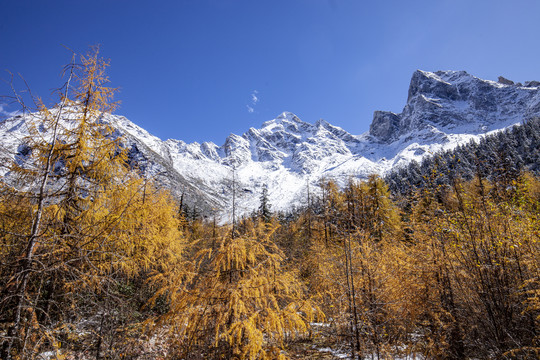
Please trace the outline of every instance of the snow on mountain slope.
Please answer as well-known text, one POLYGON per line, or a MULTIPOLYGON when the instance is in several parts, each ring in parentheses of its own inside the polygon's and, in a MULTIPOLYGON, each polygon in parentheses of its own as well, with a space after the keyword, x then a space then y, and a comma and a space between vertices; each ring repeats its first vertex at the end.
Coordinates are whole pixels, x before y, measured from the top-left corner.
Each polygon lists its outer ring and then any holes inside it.
MULTIPOLYGON (((540 82, 514 84, 507 80, 496 82, 479 79, 463 71, 441 71, 433 73, 418 70, 412 76, 407 103, 400 114, 376 110, 369 131, 361 135, 354 135, 321 119, 313 124, 302 121, 292 113, 284 112, 274 119, 263 123, 260 128, 251 128, 241 136, 232 133, 221 146, 210 142, 188 144, 180 140, 161 140, 121 116, 108 115, 102 120, 109 123, 123 135, 133 163, 148 175, 156 177, 176 194, 184 193, 192 204, 208 214, 212 212, 221 214, 223 222, 229 220, 233 185, 236 186, 238 214, 249 213, 258 207, 262 185, 267 184, 269 197, 273 210, 284 210, 305 203, 308 184, 314 188, 321 178, 333 179, 343 186, 350 178, 364 178, 373 173, 383 174, 392 169, 444 149, 450 149, 490 132, 499 130, 532 117, 540 116, 540 82)), ((11 151, 16 153, 19 142, 10 139, 15 131, 20 140, 24 134, 24 117, 3 122, 0 132, 1 144, 11 144, 11 151)))

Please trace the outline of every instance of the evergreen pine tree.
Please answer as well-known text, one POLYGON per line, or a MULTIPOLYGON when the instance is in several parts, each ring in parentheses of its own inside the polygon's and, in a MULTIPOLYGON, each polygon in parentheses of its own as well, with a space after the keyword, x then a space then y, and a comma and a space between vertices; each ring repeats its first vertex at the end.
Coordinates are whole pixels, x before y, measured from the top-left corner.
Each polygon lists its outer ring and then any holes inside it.
POLYGON ((269 223, 271 219, 272 215, 270 208, 271 208, 268 198, 268 189, 266 184, 264 184, 262 188, 260 199, 260 204, 258 210, 258 214, 260 217, 265 223, 269 223))

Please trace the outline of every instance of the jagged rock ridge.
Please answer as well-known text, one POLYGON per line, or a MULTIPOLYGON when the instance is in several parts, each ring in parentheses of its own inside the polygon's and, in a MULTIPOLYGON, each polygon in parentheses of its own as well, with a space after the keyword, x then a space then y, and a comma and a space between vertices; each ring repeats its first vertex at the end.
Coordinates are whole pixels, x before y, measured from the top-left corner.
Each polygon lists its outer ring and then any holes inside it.
MULTIPOLYGON (((497 82, 477 78, 463 71, 439 71, 435 73, 417 70, 412 76, 407 103, 400 114, 376 110, 369 131, 360 135, 354 135, 321 119, 313 124, 300 120, 294 113, 284 112, 274 119, 263 123, 260 128, 251 128, 240 136, 231 133, 221 146, 209 142, 188 144, 180 140, 161 140, 121 116, 109 115, 103 118, 123 135, 132 161, 149 176, 154 176, 178 195, 184 193, 192 206, 196 206, 204 213, 221 213, 225 222, 230 213, 233 172, 238 196, 238 213, 248 213, 257 208, 262 185, 267 184, 269 200, 274 210, 284 210, 305 203, 307 185, 314 186, 323 178, 332 178, 342 185, 351 178, 364 178, 373 173, 383 174, 396 167, 443 149, 449 149, 483 135, 540 115, 540 83, 531 81, 521 85, 505 80, 497 82)), ((0 131, 0 140, 11 154, 15 154, 25 133, 25 127, 20 124, 16 130, 10 130, 15 122, 25 122, 24 118, 5 120, 0 131)))

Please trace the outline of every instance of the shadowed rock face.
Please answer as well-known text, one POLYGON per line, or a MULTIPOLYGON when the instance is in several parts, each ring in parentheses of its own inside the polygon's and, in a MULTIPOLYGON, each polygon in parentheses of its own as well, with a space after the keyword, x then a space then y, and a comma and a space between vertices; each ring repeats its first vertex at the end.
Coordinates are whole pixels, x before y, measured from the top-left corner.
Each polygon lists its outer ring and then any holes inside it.
POLYGON ((446 75, 450 73, 456 74, 453 76, 449 76, 454 78, 461 77, 468 77, 472 78, 470 75, 463 71, 455 72, 443 72, 431 73, 418 70, 412 75, 408 93, 408 104, 415 97, 421 94, 431 95, 431 97, 450 100, 453 101, 461 100, 461 97, 459 89, 451 83, 444 80, 438 75, 446 75))
POLYGON ((514 85, 516 84, 512 81, 503 77, 504 76, 499 76, 498 78, 498 82, 505 85, 514 85))
POLYGON ((440 71, 433 73, 418 70, 413 74, 408 93, 408 101, 401 114, 376 111, 370 129, 370 135, 380 142, 385 143, 390 143, 399 139, 404 134, 432 127, 444 130, 454 129, 474 123, 478 123, 480 127, 489 126, 514 119, 518 122, 537 115, 540 108, 540 82, 534 81, 527 81, 524 86, 501 77, 498 83, 477 78, 464 71, 440 71))
POLYGON ((376 138, 383 142, 390 142, 397 139, 396 138, 399 131, 400 123, 400 116, 392 112, 380 111, 375 111, 374 113, 373 120, 370 126, 370 134, 376 138))

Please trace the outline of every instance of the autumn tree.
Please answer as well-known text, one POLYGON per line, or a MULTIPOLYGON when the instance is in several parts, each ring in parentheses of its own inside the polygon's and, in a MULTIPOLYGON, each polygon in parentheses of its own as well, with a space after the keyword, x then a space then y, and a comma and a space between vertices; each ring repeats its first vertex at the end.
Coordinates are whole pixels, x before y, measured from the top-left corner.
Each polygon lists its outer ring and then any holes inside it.
POLYGON ((220 239, 219 245, 214 248, 204 248, 196 255, 193 270, 189 272, 181 271, 175 266, 155 275, 154 280, 162 288, 155 296, 166 295, 170 303, 169 312, 157 320, 159 325, 168 325, 170 341, 177 345, 176 356, 188 359, 210 358, 249 359, 280 359, 286 357, 281 353, 287 339, 308 331, 309 323, 318 315, 318 311, 305 296, 303 287, 293 272, 285 270, 283 253, 271 239, 276 227, 270 228, 262 223, 257 224, 249 223, 246 231, 232 238, 228 230, 220 239))
POLYGON ((420 280, 425 283, 424 300, 425 304, 424 323, 420 331, 424 332, 426 341, 425 355, 443 359, 458 359, 469 356, 484 357, 492 356, 526 358, 538 350, 534 340, 538 324, 534 310, 527 307, 528 296, 535 286, 533 279, 537 278, 538 247, 534 228, 538 227, 537 212, 530 207, 534 203, 520 180, 512 182, 512 190, 506 186, 499 188, 497 182, 489 182, 480 175, 468 183, 455 178, 452 187, 440 185, 424 190, 418 201, 414 213, 413 237, 417 245, 412 248, 423 274, 420 280))
POLYGON ((69 80, 63 88, 58 105, 51 110, 38 100, 39 112, 28 115, 29 135, 26 142, 31 150, 31 155, 24 164, 13 162, 11 172, 18 177, 19 188, 4 187, 1 218, 3 223, 2 240, 12 258, 3 258, 1 274, 3 278, 0 303, 2 324, 7 324, 6 336, 2 336, 2 358, 34 358, 38 352, 49 348, 61 353, 72 344, 82 341, 99 357, 103 351, 103 325, 114 311, 110 296, 118 290, 120 283, 154 267, 162 261, 175 261, 181 245, 175 208, 168 196, 128 167, 125 150, 121 146, 121 139, 114 134, 106 119, 116 104, 111 101, 115 89, 106 86, 108 82, 105 72, 108 62, 100 58, 97 48, 80 58, 81 62, 68 64, 69 80), (94 319, 99 313, 101 325, 93 328, 91 339, 73 339, 83 319, 94 319), (9 230, 20 220, 12 218, 13 210, 23 212, 26 225, 13 232, 9 230), (14 197, 19 199, 14 202, 6 202, 14 197))

